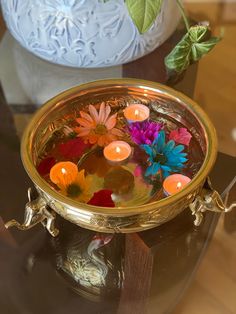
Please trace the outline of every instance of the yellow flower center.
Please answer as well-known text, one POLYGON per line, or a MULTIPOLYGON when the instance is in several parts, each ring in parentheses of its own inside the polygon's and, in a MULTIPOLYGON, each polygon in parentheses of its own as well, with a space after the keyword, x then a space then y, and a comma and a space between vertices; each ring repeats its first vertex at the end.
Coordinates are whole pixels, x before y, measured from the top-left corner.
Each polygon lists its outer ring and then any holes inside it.
POLYGON ((98 124, 95 129, 94 132, 99 135, 105 135, 107 133, 107 129, 105 125, 101 124, 98 124))

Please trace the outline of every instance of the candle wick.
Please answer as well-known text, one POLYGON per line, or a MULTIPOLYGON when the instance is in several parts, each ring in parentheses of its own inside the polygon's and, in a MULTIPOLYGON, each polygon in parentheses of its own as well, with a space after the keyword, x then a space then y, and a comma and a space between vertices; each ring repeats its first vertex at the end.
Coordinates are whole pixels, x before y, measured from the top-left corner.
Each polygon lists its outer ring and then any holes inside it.
POLYGON ((120 147, 118 145, 116 148, 116 153, 120 153, 121 151, 120 147))
POLYGON ((136 117, 139 115, 139 110, 137 108, 134 113, 136 117))
POLYGON ((182 186, 181 182, 178 182, 177 185, 177 189, 180 189, 182 186))
POLYGON ((65 168, 62 168, 61 170, 62 174, 66 174, 67 172, 65 168))

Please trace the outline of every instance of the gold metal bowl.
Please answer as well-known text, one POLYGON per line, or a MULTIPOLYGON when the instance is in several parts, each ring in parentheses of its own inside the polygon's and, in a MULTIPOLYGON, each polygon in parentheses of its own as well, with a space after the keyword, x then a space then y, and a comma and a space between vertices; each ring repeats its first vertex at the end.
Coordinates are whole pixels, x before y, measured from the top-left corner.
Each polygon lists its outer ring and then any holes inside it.
POLYGON ((208 187, 207 192, 203 192, 203 186, 211 169, 214 165, 217 153, 217 139, 215 129, 205 112, 193 101, 184 95, 170 88, 157 83, 135 79, 111 79, 92 82, 65 91, 47 102, 35 115, 26 129, 22 140, 21 149, 22 161, 27 172, 34 184, 39 194, 37 198, 33 200, 30 192, 29 195, 30 202, 26 206, 26 218, 22 225, 14 221, 8 222, 7 227, 14 225, 21 229, 27 229, 39 222, 43 223, 52 235, 56 235, 58 231, 54 226, 55 213, 75 224, 88 229, 110 233, 119 232, 126 233, 144 230, 158 226, 172 219, 189 205, 196 216, 195 224, 199 224, 202 218, 202 213, 206 208, 219 211, 224 211, 225 207, 217 192, 213 191, 208 187), (80 109, 87 104, 102 101, 107 101, 114 106, 137 100, 143 103, 153 103, 153 109, 158 113, 165 114, 186 126, 191 132, 201 147, 205 156, 202 166, 193 179, 185 188, 178 193, 169 197, 140 206, 107 208, 93 206, 77 202, 64 196, 50 187, 50 186, 37 172, 35 165, 41 149, 52 133, 69 117, 75 116, 80 109), (209 207, 209 197, 213 192, 218 194, 212 198, 209 207), (208 200, 204 199, 207 193, 208 200))

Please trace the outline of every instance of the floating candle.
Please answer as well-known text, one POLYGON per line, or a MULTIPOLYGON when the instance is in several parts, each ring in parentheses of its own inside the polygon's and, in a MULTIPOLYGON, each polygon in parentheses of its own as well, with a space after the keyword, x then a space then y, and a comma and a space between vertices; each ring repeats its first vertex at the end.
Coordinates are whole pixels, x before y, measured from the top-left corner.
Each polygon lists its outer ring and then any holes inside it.
POLYGON ((68 161, 69 162, 59 162, 52 167, 50 173, 50 180, 54 183, 60 187, 64 187, 68 186, 77 179, 78 171, 77 165, 73 163, 68 161))
POLYGON ((103 152, 106 159, 112 162, 120 162, 125 160, 130 156, 131 152, 131 148, 129 144, 123 141, 114 141, 112 142, 104 148, 103 152))
POLYGON ((135 122, 139 122, 147 120, 149 118, 150 112, 149 108, 147 106, 140 104, 131 104, 125 109, 124 110, 124 115, 125 117, 130 123, 135 122))
POLYGON ((167 195, 171 195, 175 194, 184 188, 191 180, 190 178, 181 174, 174 174, 169 176, 164 180, 163 185, 164 191, 167 195))

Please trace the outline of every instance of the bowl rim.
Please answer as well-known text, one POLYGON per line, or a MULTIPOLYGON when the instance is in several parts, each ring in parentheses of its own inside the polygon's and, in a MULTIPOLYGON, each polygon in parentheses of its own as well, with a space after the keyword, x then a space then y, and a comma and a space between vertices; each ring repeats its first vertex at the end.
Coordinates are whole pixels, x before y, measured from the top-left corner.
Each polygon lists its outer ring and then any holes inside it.
POLYGON ((215 162, 217 154, 217 138, 216 131, 210 119, 203 109, 194 101, 182 93, 162 84, 150 81, 131 78, 122 78, 118 79, 113 79, 97 80, 76 86, 62 92, 49 100, 38 110, 30 121, 25 130, 21 142, 21 157, 24 168, 33 182, 40 190, 49 195, 51 199, 56 201, 79 212, 98 214, 121 217, 133 215, 148 212, 151 210, 169 206, 179 201, 195 191, 197 187, 203 183, 213 166, 215 162), (79 92, 90 89, 117 86, 126 87, 136 87, 149 90, 158 91, 162 94, 172 98, 177 102, 184 103, 191 111, 202 126, 208 143, 205 157, 202 165, 195 176, 191 181, 184 189, 177 193, 157 201, 137 206, 121 207, 99 207, 78 202, 63 195, 55 190, 41 177, 33 163, 30 152, 33 136, 36 130, 37 122, 47 116, 51 111, 55 110, 55 106, 60 104, 75 96, 79 92))

